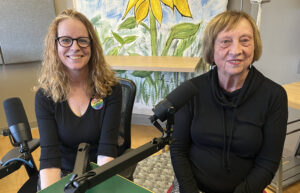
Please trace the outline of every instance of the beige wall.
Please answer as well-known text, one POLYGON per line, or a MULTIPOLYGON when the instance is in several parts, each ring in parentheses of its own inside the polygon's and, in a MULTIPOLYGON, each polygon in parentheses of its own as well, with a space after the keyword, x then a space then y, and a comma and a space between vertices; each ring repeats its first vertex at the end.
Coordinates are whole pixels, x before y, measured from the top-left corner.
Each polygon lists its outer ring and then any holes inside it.
POLYGON ((74 8, 73 1, 74 0, 54 0, 55 8, 56 15, 57 15, 62 11, 67 8, 74 8))

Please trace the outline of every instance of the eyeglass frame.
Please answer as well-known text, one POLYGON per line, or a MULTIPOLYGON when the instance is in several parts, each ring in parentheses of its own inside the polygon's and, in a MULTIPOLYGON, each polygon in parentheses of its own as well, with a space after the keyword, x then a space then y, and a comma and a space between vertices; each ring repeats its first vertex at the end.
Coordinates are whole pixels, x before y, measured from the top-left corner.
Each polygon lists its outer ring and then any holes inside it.
POLYGON ((56 36, 55 41, 58 41, 59 45, 65 48, 68 48, 72 46, 74 41, 75 39, 77 43, 77 45, 81 48, 86 48, 90 46, 92 41, 92 39, 88 37, 84 37, 74 38, 67 36, 59 36, 61 37, 57 37, 56 36), (58 40, 61 38, 68 38, 72 40, 72 44, 71 42, 70 46, 65 46, 61 45, 60 41, 58 40), (89 44, 87 45, 89 46, 84 47, 80 46, 78 42, 79 38, 80 39, 82 38, 86 38, 90 40, 89 44))

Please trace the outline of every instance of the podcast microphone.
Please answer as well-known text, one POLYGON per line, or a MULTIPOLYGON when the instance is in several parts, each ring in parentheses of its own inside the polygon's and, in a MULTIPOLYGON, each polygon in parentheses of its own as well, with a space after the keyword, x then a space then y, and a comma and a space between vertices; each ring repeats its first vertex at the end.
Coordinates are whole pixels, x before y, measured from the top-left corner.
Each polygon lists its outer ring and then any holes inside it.
POLYGON ((21 145, 21 150, 23 150, 23 148, 28 148, 28 146, 27 142, 33 139, 32 138, 32 137, 29 124, 28 121, 23 105, 20 99, 21 98, 8 98, 10 99, 6 99, 3 103, 5 113, 10 132, 13 138, 14 143, 11 141, 14 147, 15 146, 21 145))
POLYGON ((190 99, 198 93, 198 90, 192 82, 188 80, 183 83, 169 94, 166 97, 166 98, 159 102, 152 110, 154 113, 154 115, 150 117, 150 119, 152 123, 158 119, 163 122, 167 119, 170 113, 174 113, 187 103, 190 99))

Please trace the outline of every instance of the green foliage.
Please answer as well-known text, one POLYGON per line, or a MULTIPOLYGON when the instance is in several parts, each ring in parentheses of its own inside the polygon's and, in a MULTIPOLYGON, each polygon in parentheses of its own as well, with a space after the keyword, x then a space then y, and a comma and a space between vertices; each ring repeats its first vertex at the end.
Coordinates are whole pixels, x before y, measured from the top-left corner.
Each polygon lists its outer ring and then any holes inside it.
POLYGON ((141 90, 142 98, 146 105, 147 104, 148 104, 150 98, 149 94, 148 90, 149 91, 150 84, 149 86, 148 81, 144 81, 141 88, 140 88, 141 90))
POLYGON ((136 28, 137 25, 135 17, 130 17, 128 18, 123 22, 119 25, 118 30, 127 29, 132 29, 136 28))
POLYGON ((144 27, 149 33, 150 31, 150 29, 145 23, 141 22, 140 25, 144 27))
POLYGON ((125 73, 127 70, 114 70, 116 73, 121 74, 125 73))
POLYGON ((103 44, 107 44, 108 43, 112 44, 113 42, 113 37, 106 37, 103 42, 103 44))
POLYGON ((130 74, 134 76, 134 77, 145 78, 151 75, 153 73, 150 71, 135 71, 130 74))
POLYGON ((93 25, 99 27, 97 26, 101 26, 100 25, 101 16, 100 15, 97 15, 95 16, 90 20, 93 25))
MULTIPOLYGON (((198 24, 188 23, 184 23, 178 24, 172 27, 168 38, 164 48, 162 52, 162 56, 167 56, 168 52, 173 40, 178 39, 186 39, 190 38, 196 34, 199 29, 199 28, 202 23, 202 22, 198 24)), ((183 55, 184 50, 188 48, 192 43, 193 42, 186 41, 188 42, 183 42, 184 46, 183 44, 180 51, 179 49, 177 54, 181 55, 181 51, 183 55)))
MULTIPOLYGON (((116 28, 108 22, 101 20, 100 14, 92 18, 91 21, 98 29, 101 29, 100 37, 102 41, 103 49, 106 50, 108 55, 122 55, 139 56, 138 52, 143 54, 141 55, 149 55, 149 48, 153 56, 158 55, 165 56, 169 55, 178 56, 183 56, 185 51, 192 46, 199 46, 192 43, 195 43, 197 33, 202 23, 197 24, 189 23, 181 23, 173 26, 167 38, 166 42, 162 42, 164 38, 161 33, 159 39, 157 36, 157 31, 156 27, 158 27, 154 17, 150 21, 152 21, 152 25, 148 26, 148 24, 142 22, 137 24, 135 17, 128 17, 116 28), (137 38, 144 38, 137 35, 138 34, 150 35, 151 41, 151 49, 148 45, 144 44, 139 45, 137 42, 145 41, 137 38), (168 53, 172 46, 173 53, 168 53), (138 29, 140 33, 134 33, 138 29), (162 53, 158 53, 160 49, 162 49, 162 53), (111 36, 106 36, 111 33, 111 36), (111 30, 113 27, 114 31, 111 30)), ((115 70, 115 71, 119 77, 128 78, 132 78, 136 83, 137 89, 136 102, 140 101, 147 105, 151 104, 154 105, 164 97, 179 84, 182 79, 181 73, 142 71, 137 71, 115 70)), ((184 74, 184 78, 188 78, 184 74)), ((203 63, 200 60, 199 63, 203 63)))
POLYGON ((124 39, 116 33, 112 31, 113 37, 122 45, 125 43, 124 39))
MULTIPOLYGON (((107 41, 111 41, 111 39, 115 39, 115 40, 121 45, 117 47, 119 48, 114 48, 109 51, 109 54, 112 55, 119 54, 122 47, 126 44, 130 44, 134 42, 138 37, 139 36, 131 36, 121 37, 118 33, 111 31, 111 32, 113 36, 113 38, 112 37, 106 38, 105 39, 105 46, 107 45, 106 42, 107 41)), ((115 42, 109 42, 112 44, 115 42)))
POLYGON ((138 37, 139 36, 126 36, 128 37, 124 37, 124 44, 129 44, 135 41, 138 37))
POLYGON ((134 53, 128 52, 129 56, 140 56, 140 54, 136 53, 134 53))
POLYGON ((116 47, 112 49, 108 52, 108 55, 115 56, 117 56, 119 52, 119 47, 116 47))
POLYGON ((171 30, 170 37, 173 39, 183 39, 188 38, 194 35, 195 35, 199 28, 201 23, 197 24, 189 23, 180 23, 182 24, 178 24, 172 27, 171 30))
POLYGON ((191 37, 190 37, 186 39, 181 40, 177 47, 176 46, 175 54, 173 55, 178 56, 183 56, 184 51, 189 47, 190 47, 193 42, 194 42, 196 38, 197 37, 193 36, 191 37))

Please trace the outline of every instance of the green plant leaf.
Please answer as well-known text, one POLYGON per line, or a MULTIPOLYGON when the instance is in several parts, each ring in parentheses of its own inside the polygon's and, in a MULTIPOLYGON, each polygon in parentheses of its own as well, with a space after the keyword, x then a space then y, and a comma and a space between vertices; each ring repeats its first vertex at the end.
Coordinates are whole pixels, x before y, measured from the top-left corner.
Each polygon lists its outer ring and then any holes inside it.
POLYGON ((118 30, 127 29, 134 29, 137 25, 135 17, 129 17, 119 25, 118 30))
POLYGON ((132 53, 128 52, 129 56, 140 56, 140 54, 136 53, 132 53))
POLYGON ((122 45, 125 43, 123 38, 116 33, 112 31, 112 33, 115 39, 122 45))
POLYGON ((200 24, 186 23, 184 23, 178 24, 172 27, 168 38, 164 47, 161 55, 163 56, 167 56, 168 52, 173 40, 176 39, 185 39, 194 36, 197 32, 202 22, 198 23, 200 24))
POLYGON ((152 73, 152 71, 135 71, 132 73, 130 74, 134 76, 134 77, 138 77, 143 78, 150 76, 152 73))
POLYGON ((196 38, 197 37, 194 36, 190 37, 191 38, 181 40, 177 47, 175 51, 175 54, 173 55, 178 56, 183 56, 184 51, 189 47, 190 47, 193 42, 194 42, 196 38))
POLYGON ((173 40, 173 37, 169 36, 164 47, 161 55, 163 56, 167 56, 169 49, 173 40))
POLYGON ((91 20, 90 20, 93 25, 98 26, 100 25, 101 16, 99 15, 94 16, 91 20))
POLYGON ((181 23, 172 27, 171 30, 170 37, 172 37, 172 39, 183 39, 188 38, 192 36, 197 32, 199 28, 201 23, 197 24, 189 23, 181 23))
POLYGON ((149 33, 150 31, 150 29, 145 23, 141 22, 140 25, 144 27, 149 33))
POLYGON ((119 47, 116 47, 112 49, 108 52, 108 55, 115 56, 117 56, 119 51, 119 47))
POLYGON ((138 36, 128 36, 124 38, 124 44, 128 44, 136 40, 138 36))
POLYGON ((106 37, 103 42, 102 44, 103 50, 110 50, 111 48, 111 47, 115 46, 115 42, 113 37, 106 37))
POLYGON ((149 98, 149 95, 147 91, 149 91, 149 86, 147 81, 144 81, 142 87, 141 92, 142 90, 142 97, 146 105, 148 104, 149 100, 150 96, 149 98))
POLYGON ((105 44, 110 41, 113 40, 113 37, 105 37, 104 42, 103 40, 103 44, 105 44))
POLYGON ((127 70, 114 70, 116 73, 121 74, 125 73, 127 70))

